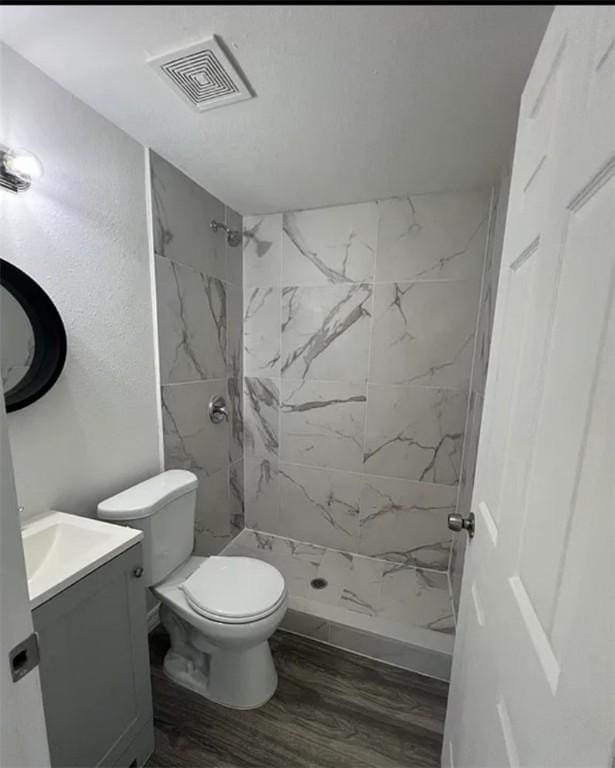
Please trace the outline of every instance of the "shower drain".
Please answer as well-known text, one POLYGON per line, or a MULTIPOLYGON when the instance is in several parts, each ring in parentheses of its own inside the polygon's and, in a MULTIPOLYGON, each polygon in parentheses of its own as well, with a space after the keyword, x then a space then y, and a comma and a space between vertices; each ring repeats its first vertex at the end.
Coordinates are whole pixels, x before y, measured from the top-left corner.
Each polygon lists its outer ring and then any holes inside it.
POLYGON ((320 590, 326 588, 328 584, 327 580, 321 577, 318 577, 311 580, 310 584, 313 589, 320 590))

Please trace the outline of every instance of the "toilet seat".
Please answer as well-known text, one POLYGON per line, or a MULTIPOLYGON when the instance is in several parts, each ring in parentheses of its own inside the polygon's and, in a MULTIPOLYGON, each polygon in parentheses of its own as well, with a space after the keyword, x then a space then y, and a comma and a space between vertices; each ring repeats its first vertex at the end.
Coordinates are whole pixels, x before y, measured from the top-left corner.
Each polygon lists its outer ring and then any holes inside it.
POLYGON ((266 617, 275 612, 287 596, 284 578, 276 568, 263 561, 248 557, 235 557, 213 556, 207 559, 188 577, 179 586, 190 608, 201 616, 217 622, 233 624, 253 622, 266 617))

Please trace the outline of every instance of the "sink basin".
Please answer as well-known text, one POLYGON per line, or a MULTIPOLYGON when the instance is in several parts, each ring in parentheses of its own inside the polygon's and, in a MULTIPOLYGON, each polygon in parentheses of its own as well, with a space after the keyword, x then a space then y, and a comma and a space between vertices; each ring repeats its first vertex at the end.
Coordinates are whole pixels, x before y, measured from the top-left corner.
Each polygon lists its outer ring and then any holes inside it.
POLYGON ((133 545, 143 538, 143 532, 124 526, 116 525, 80 516, 59 512, 52 512, 23 525, 22 535, 30 601, 30 605, 33 609, 133 545))

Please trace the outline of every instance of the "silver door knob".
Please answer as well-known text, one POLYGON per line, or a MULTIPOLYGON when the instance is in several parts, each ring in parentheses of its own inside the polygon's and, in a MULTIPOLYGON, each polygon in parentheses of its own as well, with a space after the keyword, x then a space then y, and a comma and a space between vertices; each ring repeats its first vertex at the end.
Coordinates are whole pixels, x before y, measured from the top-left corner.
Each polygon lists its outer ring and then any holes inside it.
POLYGON ((228 421, 229 417, 228 411, 224 397, 217 395, 210 400, 208 411, 210 419, 214 424, 218 424, 224 421, 228 421))
POLYGON ((474 537, 475 529, 475 515, 471 512, 465 519, 463 516, 457 513, 452 513, 448 515, 448 526, 450 530, 457 532, 464 530, 466 530, 470 538, 474 537))

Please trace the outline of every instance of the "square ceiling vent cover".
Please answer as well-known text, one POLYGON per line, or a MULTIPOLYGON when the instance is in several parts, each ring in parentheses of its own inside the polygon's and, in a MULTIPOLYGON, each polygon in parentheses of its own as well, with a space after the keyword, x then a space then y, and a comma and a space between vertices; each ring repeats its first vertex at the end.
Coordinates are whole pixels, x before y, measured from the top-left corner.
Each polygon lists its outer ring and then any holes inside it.
POLYGON ((185 102, 199 112, 240 101, 252 98, 253 93, 214 35, 206 40, 179 50, 149 59, 148 62, 185 102))

